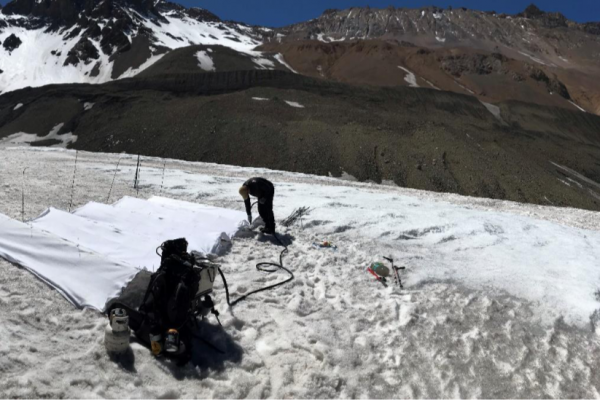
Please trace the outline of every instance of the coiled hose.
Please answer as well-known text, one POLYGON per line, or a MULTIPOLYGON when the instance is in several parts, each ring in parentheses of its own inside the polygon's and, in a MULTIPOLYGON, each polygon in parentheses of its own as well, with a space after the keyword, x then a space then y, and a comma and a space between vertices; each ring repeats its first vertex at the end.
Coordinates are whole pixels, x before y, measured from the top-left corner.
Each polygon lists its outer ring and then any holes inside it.
MULTIPOLYGON (((273 234, 276 239, 284 248, 280 254, 279 263, 263 262, 256 264, 256 269, 263 272, 272 273, 282 270, 286 271, 289 275, 288 279, 269 286, 264 287, 250 292, 240 297, 232 302, 230 299, 230 295, 227 282, 225 276, 220 267, 218 268, 220 275, 223 280, 225 288, 227 302, 230 307, 232 307, 254 294, 265 291, 270 290, 294 280, 294 274, 283 265, 283 255, 288 252, 288 247, 284 244, 276 233, 273 234), (271 269, 267 269, 263 266, 272 266, 277 268, 271 269)), ((257 203, 255 202, 252 207, 257 203)))

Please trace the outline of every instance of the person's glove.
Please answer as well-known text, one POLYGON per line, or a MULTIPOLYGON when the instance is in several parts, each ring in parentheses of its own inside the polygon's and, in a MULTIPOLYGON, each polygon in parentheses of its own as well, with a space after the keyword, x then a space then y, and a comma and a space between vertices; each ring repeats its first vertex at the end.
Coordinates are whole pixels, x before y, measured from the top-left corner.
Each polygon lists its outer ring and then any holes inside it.
POLYGON ((252 219, 252 214, 247 214, 248 220, 250 224, 252 224, 253 218, 252 219))

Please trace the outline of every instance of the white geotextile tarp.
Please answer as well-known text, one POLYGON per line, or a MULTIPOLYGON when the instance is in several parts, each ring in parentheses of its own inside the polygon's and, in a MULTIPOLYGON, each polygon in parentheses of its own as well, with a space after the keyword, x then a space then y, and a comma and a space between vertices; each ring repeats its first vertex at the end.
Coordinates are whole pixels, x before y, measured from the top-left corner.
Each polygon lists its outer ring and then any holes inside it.
POLYGON ((68 299, 71 303, 80 308, 88 307, 103 311, 107 299, 117 296, 124 285, 132 279, 139 271, 131 266, 114 262, 96 253, 77 246, 54 235, 45 233, 26 224, 11 219, 4 215, 0 214, 0 257, 25 268, 56 289, 68 299))
POLYGON ((115 296, 133 277, 141 268, 153 271, 160 265, 160 258, 156 253, 156 248, 165 240, 185 238, 189 241, 189 251, 196 251, 206 254, 219 254, 230 244, 230 240, 238 231, 245 217, 243 212, 201 205, 157 197, 145 200, 126 197, 112 205, 89 203, 71 214, 51 207, 38 218, 25 224, 0 215, 0 256, 26 268, 57 289, 75 305, 102 310, 107 300, 115 296))

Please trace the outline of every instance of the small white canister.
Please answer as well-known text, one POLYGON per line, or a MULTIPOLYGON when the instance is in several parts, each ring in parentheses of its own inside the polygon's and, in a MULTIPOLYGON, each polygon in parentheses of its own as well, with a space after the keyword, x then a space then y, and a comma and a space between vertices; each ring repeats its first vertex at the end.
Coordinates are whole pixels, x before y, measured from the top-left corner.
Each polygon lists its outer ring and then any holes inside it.
POLYGON ((119 355, 125 353, 129 347, 130 332, 129 323, 129 318, 125 310, 117 308, 112 310, 109 317, 109 321, 105 329, 105 347, 108 353, 114 355, 119 355))

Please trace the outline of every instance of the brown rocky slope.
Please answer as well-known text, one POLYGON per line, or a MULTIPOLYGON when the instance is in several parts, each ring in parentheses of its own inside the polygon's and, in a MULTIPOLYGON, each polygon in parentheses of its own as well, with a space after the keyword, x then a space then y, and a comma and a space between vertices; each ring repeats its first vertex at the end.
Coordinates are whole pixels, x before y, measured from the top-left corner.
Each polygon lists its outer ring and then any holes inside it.
POLYGON ((411 9, 389 7, 385 9, 355 8, 344 10, 329 10, 317 19, 276 30, 265 42, 264 49, 283 53, 293 67, 303 74, 371 85, 408 85, 403 67, 416 74, 419 85, 475 95, 485 101, 517 100, 576 109, 580 107, 589 112, 600 113, 600 31, 598 23, 577 24, 558 13, 547 13, 532 5, 518 15, 510 15, 464 9, 442 9, 434 7, 411 9), (556 93, 565 100, 552 98, 556 93))

